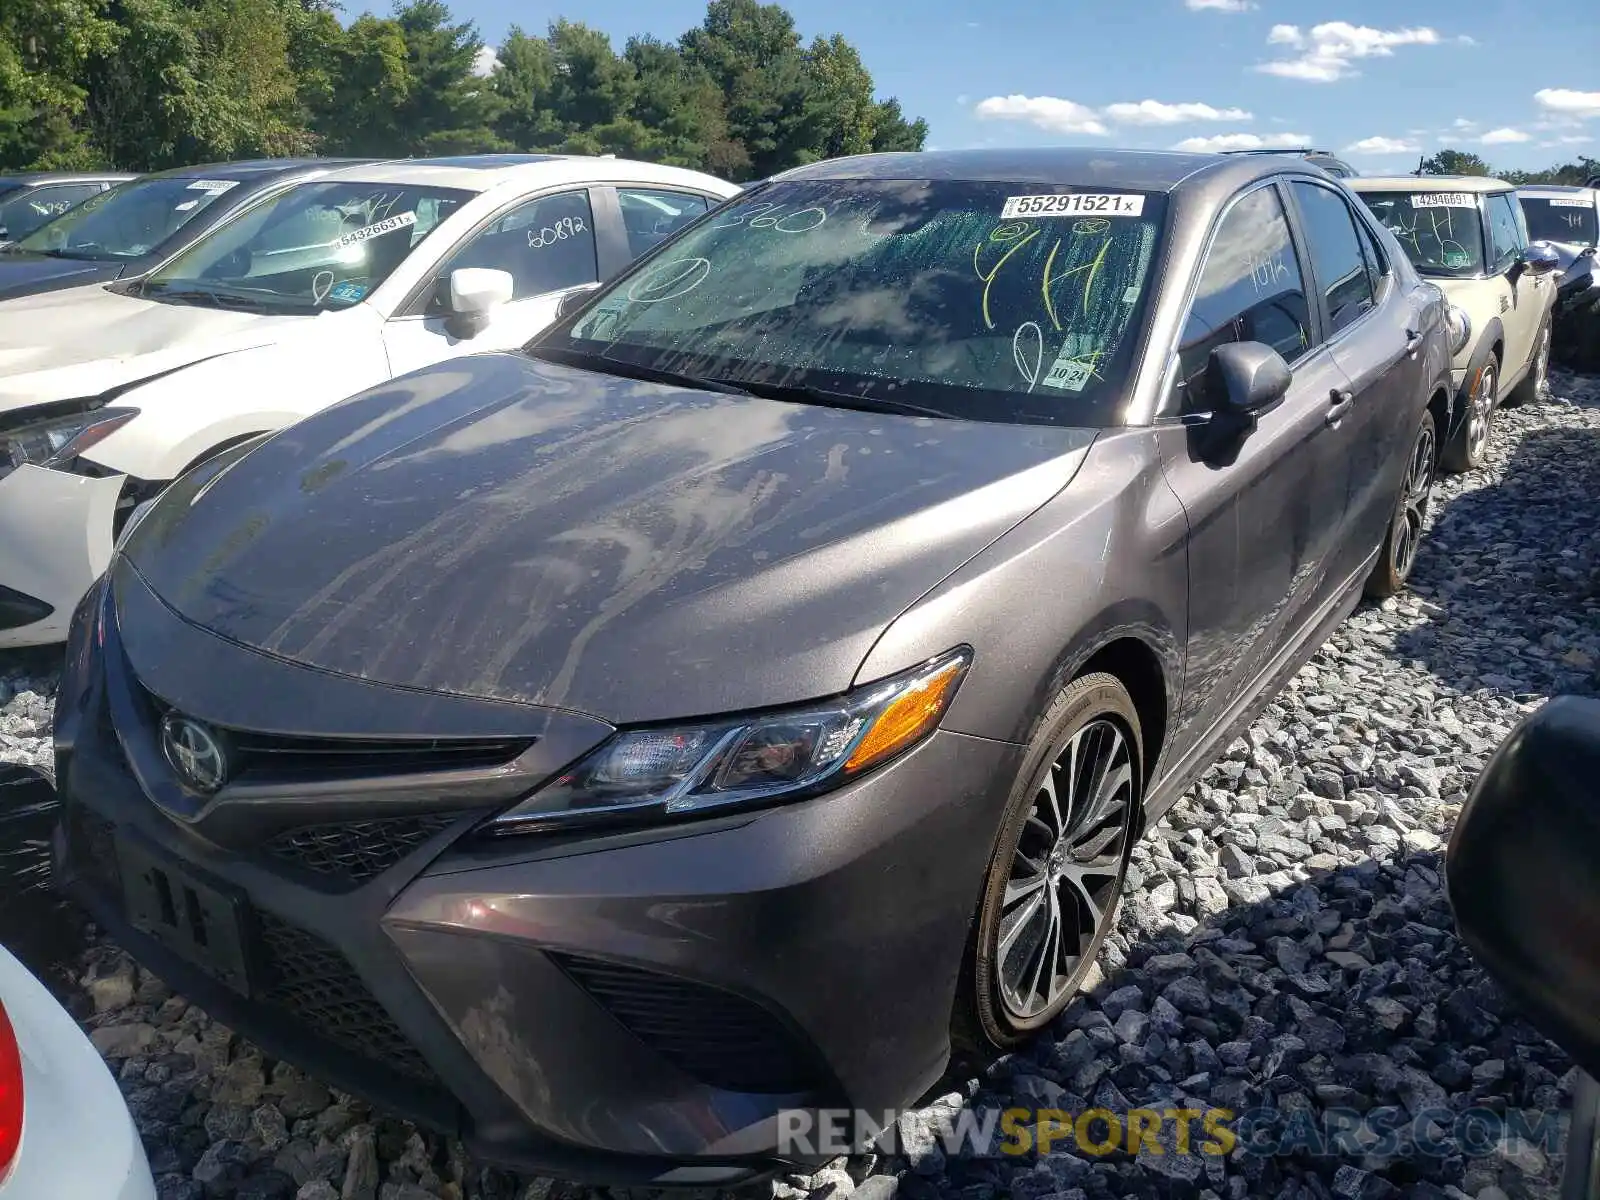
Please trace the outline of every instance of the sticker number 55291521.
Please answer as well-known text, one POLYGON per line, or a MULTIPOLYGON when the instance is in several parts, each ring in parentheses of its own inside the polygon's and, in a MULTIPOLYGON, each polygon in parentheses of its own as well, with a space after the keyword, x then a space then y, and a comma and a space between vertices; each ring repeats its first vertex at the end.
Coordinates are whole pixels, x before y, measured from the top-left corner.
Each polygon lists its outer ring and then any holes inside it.
POLYGON ((1144 195, 1134 194, 1099 194, 1077 193, 1044 195, 1012 196, 1006 199, 1001 215, 1002 219, 1061 216, 1094 215, 1117 217, 1137 217, 1143 214, 1144 195))

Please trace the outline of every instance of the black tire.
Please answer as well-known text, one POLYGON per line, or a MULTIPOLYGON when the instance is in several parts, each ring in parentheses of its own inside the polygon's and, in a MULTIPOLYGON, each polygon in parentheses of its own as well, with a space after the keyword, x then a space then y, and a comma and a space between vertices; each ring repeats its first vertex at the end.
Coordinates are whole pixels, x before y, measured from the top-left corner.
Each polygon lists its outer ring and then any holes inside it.
POLYGON ((1465 386, 1467 409, 1455 433, 1445 445, 1440 456, 1440 466, 1446 472, 1457 474, 1476 469, 1481 466, 1485 458, 1495 410, 1498 402, 1498 384, 1500 377, 1499 355, 1492 351, 1477 372, 1469 377, 1465 386), (1475 436, 1474 420, 1481 421, 1481 436, 1475 436))
POLYGON ((953 1043, 963 1059, 980 1059, 1018 1045, 1058 1016, 1079 990, 1115 920, 1143 798, 1143 750, 1137 713, 1125 686, 1111 674, 1093 673, 1075 680, 1059 693, 1039 722, 1013 789, 984 881, 953 1021, 953 1043), (1070 749, 1075 761, 1089 762, 1089 755, 1109 750, 1108 768, 1098 776, 1117 797, 1097 823, 1088 801, 1097 790, 1093 770, 1069 788, 1061 759, 1070 749), (1055 831, 1034 816, 1035 806, 1068 791, 1068 813, 1056 822, 1067 834, 1050 842, 1055 831), (1023 982, 1036 958, 1041 989, 1027 996, 1044 1002, 1033 1010, 1019 1004, 1008 979, 1023 982), (1052 950, 1049 920, 1051 910, 1065 931, 1070 905, 1076 925, 1076 954, 1067 959, 1068 937, 1052 950), (1037 868, 1038 884, 1015 878, 1018 863, 1037 868), (1026 937, 1041 919, 1047 923, 1039 939, 1026 937), (1001 951, 1002 930, 1015 937, 1009 950, 1001 951), (1126 759, 1118 757, 1111 734, 1118 735, 1126 759), (1099 911, 1098 923, 1090 920, 1090 903, 1099 911), (1074 822, 1079 816, 1092 818, 1082 829, 1074 822), (1043 981, 1043 966, 1051 968, 1051 981, 1043 981), (1098 883, 1074 883, 1073 874, 1098 883), (1016 890, 1008 909, 1007 890, 1016 890), (1040 846, 1052 846, 1035 859, 1040 846))
POLYGON ((1381 599, 1394 595, 1403 589, 1415 564, 1431 502, 1432 489, 1437 463, 1437 435, 1432 412, 1424 411, 1397 495, 1395 509, 1376 564, 1365 585, 1366 596, 1381 599))
POLYGON ((1546 393, 1552 342, 1552 320, 1547 316, 1536 338, 1532 361, 1524 378, 1502 401, 1502 405, 1509 408, 1540 401, 1546 393))

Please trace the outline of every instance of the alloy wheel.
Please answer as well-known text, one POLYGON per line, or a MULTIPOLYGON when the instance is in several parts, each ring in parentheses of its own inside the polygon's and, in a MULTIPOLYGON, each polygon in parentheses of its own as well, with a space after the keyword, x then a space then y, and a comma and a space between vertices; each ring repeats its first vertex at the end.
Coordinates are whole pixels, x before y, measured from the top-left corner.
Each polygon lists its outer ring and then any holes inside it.
POLYGON ((1477 386, 1472 396, 1468 434, 1470 459, 1474 464, 1480 461, 1487 444, 1495 399, 1496 372, 1492 360, 1480 369, 1477 386))
POLYGON ((1392 545, 1394 574, 1403 580, 1409 575, 1419 548, 1430 502, 1434 474, 1435 438, 1432 422, 1425 422, 1417 438, 1403 484, 1392 545))
POLYGON ((1076 731, 1042 777, 1014 852, 1001 907, 996 965, 999 995, 1012 1018, 1026 1021, 1046 1012, 1078 979, 1120 892, 1135 793, 1134 760, 1126 734, 1114 720, 1099 716, 1076 731))

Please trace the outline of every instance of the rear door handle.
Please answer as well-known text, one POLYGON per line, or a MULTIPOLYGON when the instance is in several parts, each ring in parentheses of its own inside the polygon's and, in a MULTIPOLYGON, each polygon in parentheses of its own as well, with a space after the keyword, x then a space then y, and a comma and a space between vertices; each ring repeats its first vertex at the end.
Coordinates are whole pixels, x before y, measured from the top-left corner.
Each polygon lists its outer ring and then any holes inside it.
POLYGON ((1336 389, 1330 391, 1331 406, 1327 412, 1325 419, 1325 425, 1335 425, 1347 413, 1354 401, 1354 396, 1353 392, 1336 389))

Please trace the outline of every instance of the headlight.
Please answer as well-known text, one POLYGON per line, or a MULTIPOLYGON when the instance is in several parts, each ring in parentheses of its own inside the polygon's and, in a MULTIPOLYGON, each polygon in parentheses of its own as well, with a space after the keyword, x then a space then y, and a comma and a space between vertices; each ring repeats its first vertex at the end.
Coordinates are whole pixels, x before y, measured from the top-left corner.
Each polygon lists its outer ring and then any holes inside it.
POLYGON ((86 451, 139 414, 138 410, 130 408, 102 408, 94 410, 44 418, 0 433, 0 479, 22 465, 31 464, 48 467, 67 462, 86 451))
POLYGON ((836 787, 892 760, 926 738, 940 722, 971 662, 971 653, 962 647, 902 674, 857 689, 836 700, 787 710, 663 728, 622 731, 556 780, 489 823, 488 833, 519 833, 555 824, 611 817, 678 816, 799 798, 836 787))
POLYGON ((1447 312, 1447 325, 1451 339, 1451 350, 1452 356, 1458 355, 1469 343, 1472 331, 1471 321, 1467 313, 1461 307, 1452 305, 1447 312))

